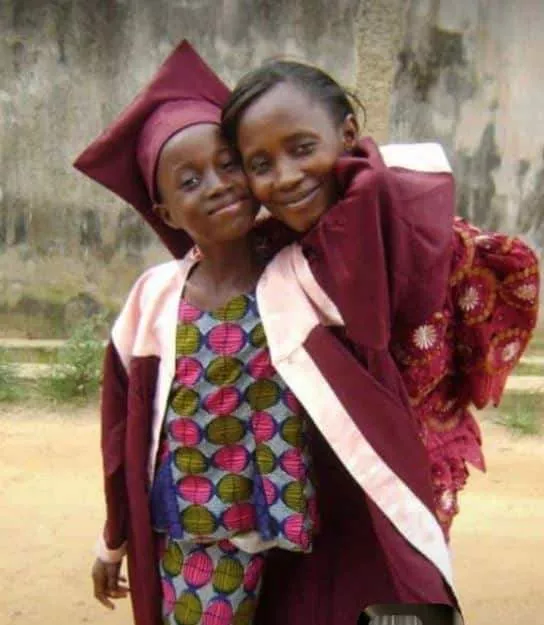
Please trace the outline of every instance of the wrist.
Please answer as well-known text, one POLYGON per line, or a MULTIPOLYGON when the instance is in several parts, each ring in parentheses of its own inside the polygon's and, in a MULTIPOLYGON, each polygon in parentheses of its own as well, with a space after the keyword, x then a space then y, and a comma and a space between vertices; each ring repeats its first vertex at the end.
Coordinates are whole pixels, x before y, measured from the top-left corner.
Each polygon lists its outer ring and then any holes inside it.
POLYGON ((109 549, 102 534, 101 534, 95 544, 94 553, 98 559, 105 563, 117 563, 121 562, 126 553, 126 542, 116 549, 109 549))

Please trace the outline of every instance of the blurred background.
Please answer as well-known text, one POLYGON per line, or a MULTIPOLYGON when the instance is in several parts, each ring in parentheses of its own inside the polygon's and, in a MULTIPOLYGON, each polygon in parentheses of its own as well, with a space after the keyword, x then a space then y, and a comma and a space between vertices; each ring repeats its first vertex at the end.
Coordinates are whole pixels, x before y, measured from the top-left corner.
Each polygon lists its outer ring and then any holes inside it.
POLYGON ((35 338, 65 337, 79 317, 102 310, 114 315, 141 269, 167 257, 153 235, 132 210, 70 168, 74 157, 126 106, 180 39, 188 38, 229 85, 270 55, 288 55, 320 65, 359 95, 367 110, 366 132, 380 142, 440 140, 454 166, 458 187, 458 211, 481 226, 522 235, 539 249, 544 245, 544 99, 542 59, 544 55, 544 4, 539 0, 456 0, 192 0, 0 0, 0 335, 35 338))

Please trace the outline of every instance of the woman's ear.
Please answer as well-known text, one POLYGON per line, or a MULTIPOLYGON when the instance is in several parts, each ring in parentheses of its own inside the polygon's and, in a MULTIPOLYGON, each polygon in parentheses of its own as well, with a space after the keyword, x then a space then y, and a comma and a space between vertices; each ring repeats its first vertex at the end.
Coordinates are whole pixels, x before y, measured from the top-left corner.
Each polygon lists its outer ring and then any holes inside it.
POLYGON ((359 137, 359 126, 356 118, 354 114, 348 114, 344 119, 341 128, 343 145, 345 152, 351 153, 357 145, 359 137))

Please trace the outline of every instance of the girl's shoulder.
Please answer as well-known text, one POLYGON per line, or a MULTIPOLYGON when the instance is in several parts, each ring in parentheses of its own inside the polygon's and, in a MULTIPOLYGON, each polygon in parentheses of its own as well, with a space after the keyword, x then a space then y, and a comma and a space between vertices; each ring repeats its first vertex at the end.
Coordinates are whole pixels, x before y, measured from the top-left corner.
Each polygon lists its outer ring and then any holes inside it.
POLYGON ((120 318, 127 315, 141 315, 147 308, 155 306, 155 302, 162 300, 168 292, 180 289, 191 267, 196 261, 188 255, 182 259, 173 260, 150 267, 140 275, 133 285, 126 299, 120 314, 120 318))
POLYGON ((190 268, 195 263, 195 258, 191 252, 183 258, 165 262, 151 267, 144 271, 139 277, 133 285, 126 302, 136 298, 143 302, 148 299, 157 297, 164 289, 169 289, 184 279, 190 268))
POLYGON ((155 328, 164 311, 171 308, 175 311, 182 287, 188 273, 194 262, 191 258, 185 257, 184 259, 171 261, 154 266, 148 269, 137 279, 125 301, 124 305, 112 328, 111 339, 123 363, 127 365, 132 355, 136 352, 158 353, 157 342, 155 334, 155 328))
POLYGON ((169 281, 176 277, 185 264, 189 261, 185 259, 169 261, 155 265, 145 270, 139 277, 134 284, 131 290, 141 290, 147 288, 154 288, 158 287, 162 284, 167 285, 169 281))

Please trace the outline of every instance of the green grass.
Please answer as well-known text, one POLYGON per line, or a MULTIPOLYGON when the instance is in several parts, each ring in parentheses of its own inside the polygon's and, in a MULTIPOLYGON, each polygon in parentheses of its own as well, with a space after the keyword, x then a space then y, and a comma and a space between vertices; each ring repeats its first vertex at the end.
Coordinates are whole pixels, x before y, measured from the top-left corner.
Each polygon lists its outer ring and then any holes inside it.
POLYGON ((507 428, 515 434, 528 436, 533 435, 537 435, 541 433, 544 419, 544 393, 531 392, 529 393, 509 393, 504 396, 497 410, 498 414, 496 421, 507 428))
POLYGON ((100 387, 104 349, 104 345, 101 334, 104 321, 102 317, 97 317, 86 321, 79 325, 63 347, 59 349, 57 363, 53 365, 51 374, 37 381, 36 385, 39 393, 44 397, 51 400, 61 402, 80 402, 96 398, 100 387))
POLYGON ((0 402, 12 402, 21 400, 24 396, 24 389, 16 375, 15 367, 6 350, 0 348, 0 402))
POLYGON ((5 349, 9 352, 10 358, 13 362, 18 363, 47 364, 53 364, 57 362, 59 347, 55 347, 51 348, 47 347, 38 347, 32 345, 21 347, 10 347, 5 349))

